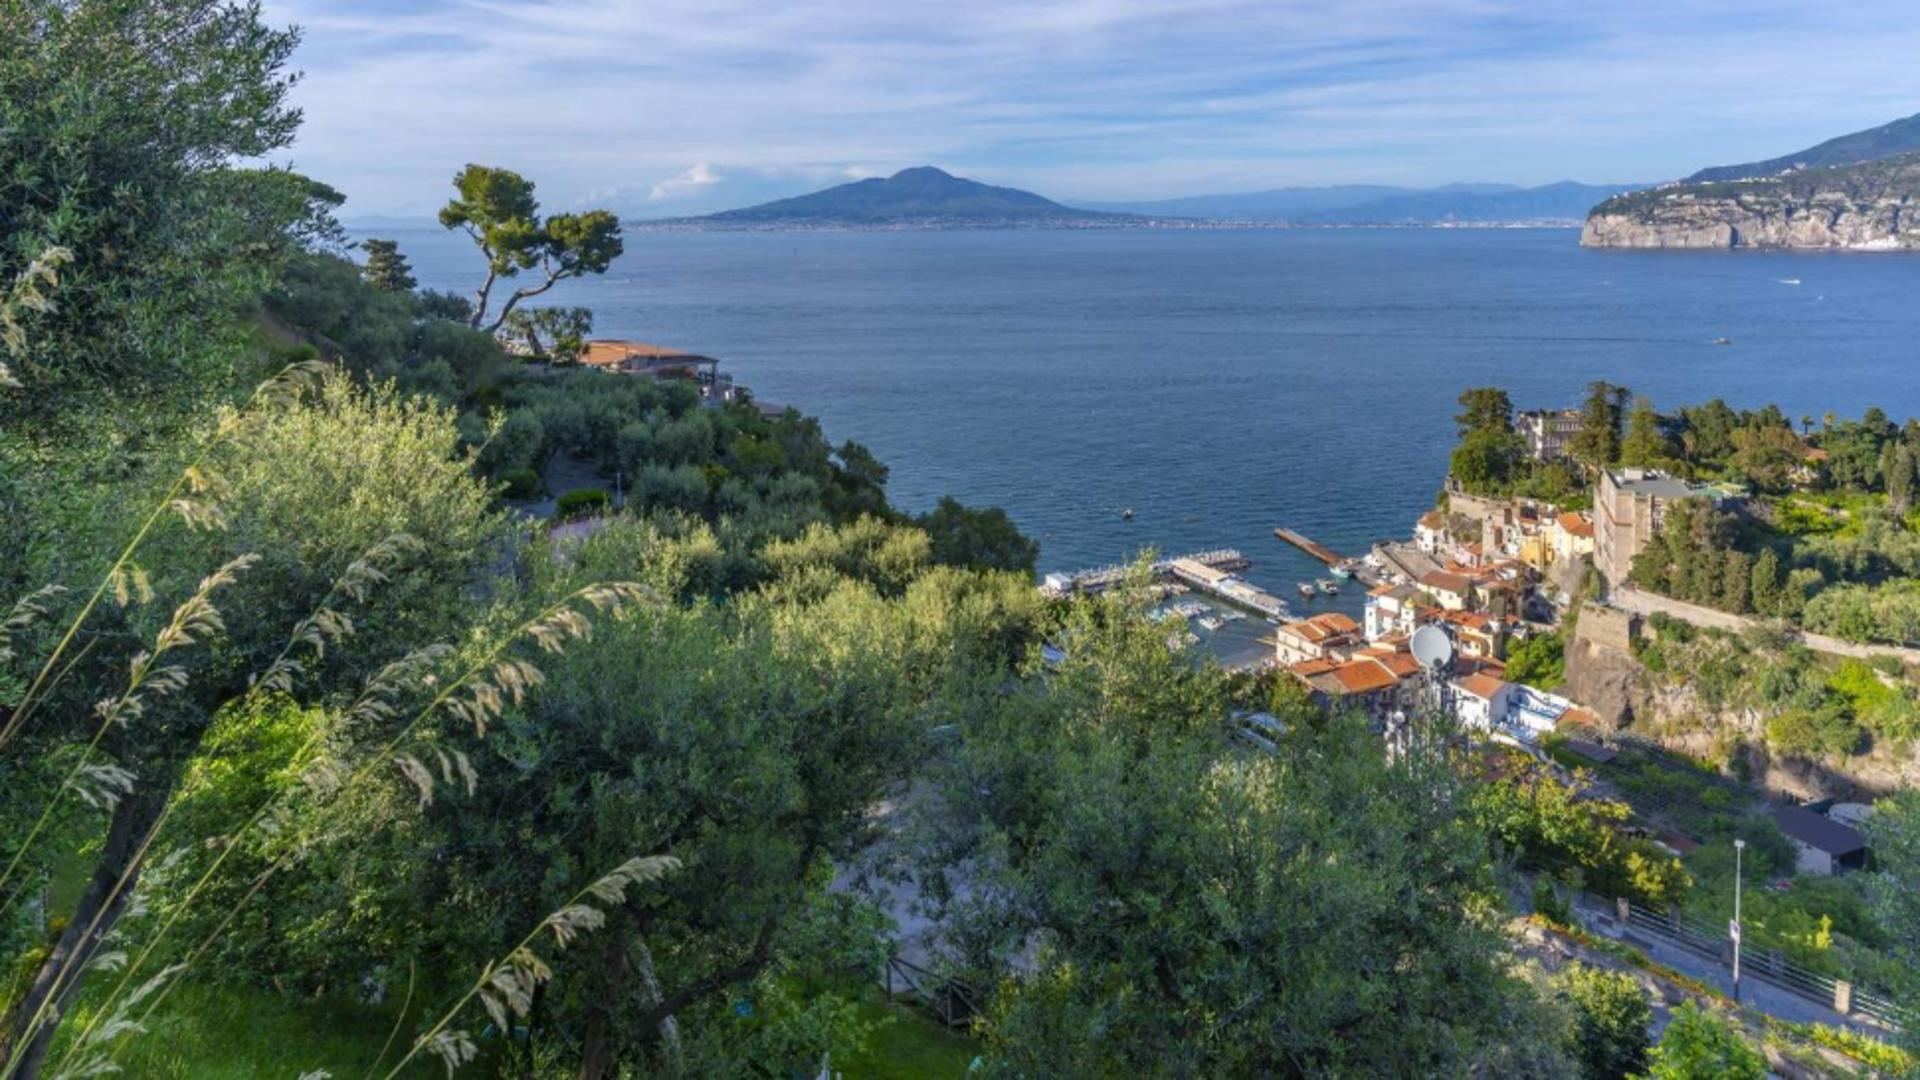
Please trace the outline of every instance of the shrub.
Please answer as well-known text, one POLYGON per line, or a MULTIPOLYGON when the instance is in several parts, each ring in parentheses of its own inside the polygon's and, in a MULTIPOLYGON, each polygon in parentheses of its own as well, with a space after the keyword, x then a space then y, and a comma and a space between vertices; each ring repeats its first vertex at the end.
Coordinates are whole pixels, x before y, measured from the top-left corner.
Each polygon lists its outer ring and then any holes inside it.
POLYGON ((1703 1010, 1689 1000, 1674 1011, 1672 1020, 1661 1041, 1650 1055, 1650 1067, 1645 1075, 1654 1080, 1693 1080, 1710 1077, 1720 1080, 1762 1080, 1768 1073, 1761 1054, 1747 1043, 1730 1023, 1703 1010))
POLYGON ((563 520, 586 516, 602 511, 610 504, 610 497, 605 490, 597 488, 584 488, 567 492, 561 495, 556 502, 556 515, 563 520))
POLYGON ((543 488, 542 478, 537 470, 530 468, 522 468, 509 471, 499 478, 504 485, 503 496, 510 499, 527 500, 538 497, 543 488))
POLYGON ((1592 1080, 1617 1080, 1637 1073, 1645 1067, 1649 1047, 1648 1028, 1653 1017, 1647 997, 1634 978, 1626 974, 1580 965, 1569 966, 1562 979, 1567 996, 1575 1006, 1576 1018, 1573 1051, 1584 1075, 1592 1080))

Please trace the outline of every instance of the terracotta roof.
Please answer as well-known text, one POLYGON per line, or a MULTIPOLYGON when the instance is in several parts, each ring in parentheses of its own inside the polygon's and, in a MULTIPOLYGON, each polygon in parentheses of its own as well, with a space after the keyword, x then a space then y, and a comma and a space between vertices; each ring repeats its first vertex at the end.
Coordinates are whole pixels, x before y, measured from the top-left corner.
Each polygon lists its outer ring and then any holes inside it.
POLYGON ((1830 458, 1830 454, 1827 450, 1817 447, 1807 447, 1803 453, 1804 460, 1814 462, 1825 461, 1830 458))
POLYGON ((1433 571, 1419 578, 1419 584, 1433 590, 1465 595, 1470 587, 1469 579, 1459 574, 1442 571, 1433 571))
POLYGON ((1490 700, 1507 684, 1504 680, 1485 672, 1479 672, 1455 681, 1454 685, 1462 691, 1484 700, 1490 700))
POLYGON ((1305 621, 1321 626, 1331 633, 1348 634, 1355 633, 1360 630, 1359 624, 1349 616, 1339 612, 1327 612, 1312 617, 1305 621))
POLYGON ((1398 679, 1380 663, 1372 660, 1360 660, 1341 665, 1330 673, 1348 693, 1368 693, 1386 689, 1397 684, 1398 679))
POLYGON ((1375 659, 1398 679, 1405 679, 1417 675, 1421 669, 1418 660, 1408 652, 1394 652, 1375 659))
POLYGON ((1289 671, 1304 678, 1328 672, 1338 666, 1336 662, 1322 658, 1309 660, 1293 664, 1288 667, 1289 671))
POLYGON ((714 363, 712 358, 690 353, 684 350, 634 341, 616 340, 594 340, 586 343, 581 354, 581 363, 594 366, 621 366, 632 360, 642 360, 649 366, 672 366, 677 363, 692 366, 714 363))
POLYGON ((1589 538, 1593 537, 1594 533, 1593 524, 1582 515, 1576 512, 1569 512, 1560 514, 1557 520, 1561 529, 1570 535, 1589 538))
POLYGON ((1599 718, 1592 710, 1583 706, 1575 705, 1564 711, 1559 719, 1559 724, 1575 724, 1598 730, 1600 726, 1599 718))

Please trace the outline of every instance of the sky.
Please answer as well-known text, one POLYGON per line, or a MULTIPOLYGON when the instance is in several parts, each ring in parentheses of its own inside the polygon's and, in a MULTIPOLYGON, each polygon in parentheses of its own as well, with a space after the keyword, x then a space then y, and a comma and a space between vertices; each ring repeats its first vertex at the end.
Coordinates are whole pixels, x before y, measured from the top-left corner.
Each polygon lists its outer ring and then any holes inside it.
POLYGON ((1351 182, 1433 185, 1451 182, 1657 181, 1713 164, 1766 158, 1920 110, 1920 2, 1617 0, 1263 0, 826 0, 266 0, 268 20, 303 28, 295 100, 306 116, 298 142, 280 159, 350 195, 342 217, 428 216, 447 198, 450 177, 468 161, 510 167, 533 179, 548 210, 605 206, 635 219, 712 212, 922 164, 1068 201, 1137 199, 1351 182))

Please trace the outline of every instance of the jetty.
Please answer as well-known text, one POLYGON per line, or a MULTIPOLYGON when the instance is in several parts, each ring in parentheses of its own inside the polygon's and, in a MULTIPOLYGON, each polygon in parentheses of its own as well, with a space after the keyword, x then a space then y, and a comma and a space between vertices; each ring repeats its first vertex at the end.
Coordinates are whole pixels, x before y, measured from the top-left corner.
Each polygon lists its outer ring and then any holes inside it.
POLYGON ((1318 543, 1295 531, 1284 527, 1275 527, 1272 532, 1276 537, 1297 547, 1330 566, 1337 566, 1350 561, 1326 546, 1318 543))
MULTIPOLYGON (((1250 567, 1252 562, 1238 550, 1229 548, 1194 553, 1155 561, 1148 566, 1149 576, 1157 583, 1179 586, 1205 594, 1274 619, 1284 618, 1287 613, 1285 602, 1236 576, 1237 572, 1250 567)), ((1048 573, 1043 580, 1041 592, 1055 596, 1099 593, 1122 582, 1133 569, 1133 564, 1117 564, 1085 571, 1048 573)))

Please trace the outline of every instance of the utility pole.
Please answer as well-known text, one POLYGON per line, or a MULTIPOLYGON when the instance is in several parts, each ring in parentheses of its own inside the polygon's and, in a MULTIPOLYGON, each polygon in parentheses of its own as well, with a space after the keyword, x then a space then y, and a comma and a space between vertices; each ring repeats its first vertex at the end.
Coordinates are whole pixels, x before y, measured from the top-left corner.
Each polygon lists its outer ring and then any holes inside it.
POLYGON ((1742 856, 1745 844, 1744 839, 1735 838, 1734 843, 1736 851, 1736 872, 1734 916, 1729 928, 1734 948, 1732 967, 1733 997, 1736 1002, 1741 1002, 1741 982, 1740 959, 1742 932, 1741 919, 1741 870, 1742 856))

